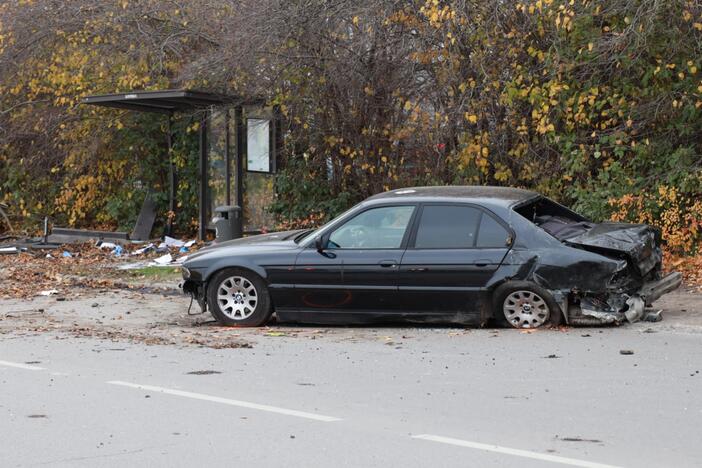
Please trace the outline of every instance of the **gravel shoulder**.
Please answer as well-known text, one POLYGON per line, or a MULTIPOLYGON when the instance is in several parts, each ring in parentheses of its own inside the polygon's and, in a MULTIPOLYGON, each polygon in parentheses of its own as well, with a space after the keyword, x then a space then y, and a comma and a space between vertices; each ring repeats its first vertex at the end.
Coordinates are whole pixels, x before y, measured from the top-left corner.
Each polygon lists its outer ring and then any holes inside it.
MULTIPOLYGON (((150 344, 164 344, 218 348, 250 347, 264 337, 295 337, 341 341, 381 341, 392 347, 410 335, 486 333, 490 334, 513 333, 549 333, 578 332, 589 329, 564 327, 560 329, 539 331, 488 329, 479 330, 450 327, 396 325, 367 327, 338 327, 294 326, 273 323, 259 329, 237 329, 218 326, 209 313, 201 314, 198 304, 190 304, 190 299, 181 294, 175 281, 150 281, 147 287, 118 283, 121 287, 85 288, 78 285, 63 289, 60 295, 0 299, 0 334, 27 335, 42 333, 55 333, 65 337, 93 337, 114 340, 125 340, 150 344)), ((702 333, 702 293, 682 288, 658 300, 655 306, 663 310, 663 321, 656 323, 645 322, 614 327, 620 330, 686 333, 702 333)))

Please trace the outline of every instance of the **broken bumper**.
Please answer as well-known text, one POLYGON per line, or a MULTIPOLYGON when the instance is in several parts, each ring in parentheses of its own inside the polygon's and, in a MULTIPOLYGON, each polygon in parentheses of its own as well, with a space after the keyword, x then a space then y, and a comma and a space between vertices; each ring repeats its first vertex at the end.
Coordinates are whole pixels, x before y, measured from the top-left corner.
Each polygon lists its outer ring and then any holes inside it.
POLYGON ((206 309, 205 290, 205 285, 203 282, 196 280, 190 278, 190 273, 186 279, 186 274, 184 270, 184 280, 181 286, 184 294, 191 296, 200 306, 203 313, 206 309))
POLYGON ((569 323, 576 325, 590 325, 617 324, 627 321, 633 323, 641 320, 654 321, 660 321, 660 311, 656 311, 646 308, 663 295, 677 289, 682 283, 682 275, 678 272, 672 272, 659 280, 645 283, 637 293, 630 295, 620 294, 614 295, 616 300, 601 301, 588 297, 583 297, 578 305, 574 305, 569 308, 569 323))
POLYGON ((673 291, 682 285, 682 274, 679 272, 672 272, 667 275, 658 281, 645 283, 639 293, 644 300, 646 305, 649 306, 663 295, 673 291))

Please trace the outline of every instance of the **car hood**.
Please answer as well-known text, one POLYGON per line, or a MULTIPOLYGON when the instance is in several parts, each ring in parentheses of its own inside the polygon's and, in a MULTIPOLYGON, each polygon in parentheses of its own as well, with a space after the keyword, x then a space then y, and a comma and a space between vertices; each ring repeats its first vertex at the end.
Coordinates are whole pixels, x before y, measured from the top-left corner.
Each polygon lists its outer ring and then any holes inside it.
POLYGON ((594 252, 612 255, 617 254, 626 256, 638 270, 641 275, 645 275, 662 261, 662 253, 659 246, 660 234, 654 227, 642 224, 610 223, 601 223, 595 225, 586 232, 563 240, 566 244, 583 248, 594 252))
POLYGON ((204 248, 193 254, 188 256, 187 263, 203 257, 222 254, 227 255, 233 252, 245 250, 257 250, 260 248, 290 248, 298 246, 293 240, 298 235, 306 230, 291 230, 244 237, 219 243, 214 243, 204 248))

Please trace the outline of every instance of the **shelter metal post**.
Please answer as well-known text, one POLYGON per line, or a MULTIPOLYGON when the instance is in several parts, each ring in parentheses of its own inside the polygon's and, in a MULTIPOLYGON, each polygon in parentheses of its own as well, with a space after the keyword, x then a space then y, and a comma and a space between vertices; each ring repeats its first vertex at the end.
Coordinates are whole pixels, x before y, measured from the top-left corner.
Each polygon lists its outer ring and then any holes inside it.
POLYGON ((246 135, 247 129, 244 122, 243 113, 243 107, 239 105, 235 107, 236 142, 236 204, 242 208, 242 214, 243 216, 244 200, 244 157, 246 145, 246 135))
POLYGON ((172 127, 173 114, 172 112, 168 114, 167 127, 167 152, 169 164, 169 211, 167 221, 167 234, 170 236, 173 232, 173 225, 176 207, 177 183, 176 169, 175 164, 172 147, 173 142, 172 127))
POLYGON ((207 132, 207 123, 209 114, 209 110, 201 112, 201 117, 199 131, 199 168, 200 182, 199 205, 199 217, 198 238, 205 241, 206 235, 207 224, 208 186, 208 177, 207 132))
POLYGON ((225 124, 224 122, 225 130, 225 146, 224 150, 225 156, 225 173, 226 201, 226 205, 231 205, 231 171, 230 132, 230 113, 227 108, 224 112, 225 124))

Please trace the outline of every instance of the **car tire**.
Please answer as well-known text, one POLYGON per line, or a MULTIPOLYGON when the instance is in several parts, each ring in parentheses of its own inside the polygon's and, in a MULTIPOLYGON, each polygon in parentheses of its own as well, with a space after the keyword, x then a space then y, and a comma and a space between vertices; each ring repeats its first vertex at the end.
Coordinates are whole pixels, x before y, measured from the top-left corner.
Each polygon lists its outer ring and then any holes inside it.
POLYGON ((229 268, 216 273, 209 282, 207 296, 208 308, 217 321, 224 326, 239 327, 255 327, 263 325, 269 320, 272 313, 271 302, 267 286, 260 276, 248 270, 229 268))
POLYGON ((563 317, 560 308, 550 293, 542 287, 530 282, 512 281, 501 285, 493 292, 493 317, 498 326, 516 328, 539 328, 552 327, 560 325, 563 317))

